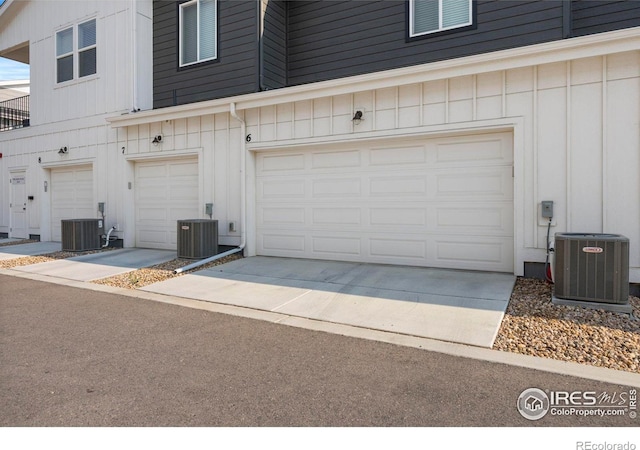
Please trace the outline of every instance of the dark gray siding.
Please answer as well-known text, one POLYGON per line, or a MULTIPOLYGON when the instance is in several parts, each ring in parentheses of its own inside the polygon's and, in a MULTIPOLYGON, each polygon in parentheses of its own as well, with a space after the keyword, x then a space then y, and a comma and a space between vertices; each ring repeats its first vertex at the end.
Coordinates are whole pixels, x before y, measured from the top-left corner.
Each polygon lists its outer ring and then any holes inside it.
POLYGON ((222 0, 218 2, 218 60, 179 69, 178 60, 178 5, 178 1, 155 0, 153 4, 153 26, 154 108, 158 108, 201 101, 258 91, 258 27, 257 23, 258 9, 255 1, 222 0))
POLYGON ((263 64, 261 77, 262 89, 270 89, 284 87, 287 81, 286 72, 287 51, 286 46, 286 11, 287 9, 286 2, 282 0, 262 0, 263 14, 262 57, 263 64))
POLYGON ((288 84, 294 85, 424 63, 550 41, 562 38, 562 1, 476 1, 476 29, 429 35, 424 38, 407 40, 406 0, 353 1, 315 1, 301 0, 288 2, 288 84))
POLYGON ((154 0, 154 108, 164 107, 349 76, 461 57, 640 25, 640 0, 623 1, 509 0, 478 0, 474 2, 474 26, 412 39, 408 37, 407 0, 219 0, 218 11, 218 60, 184 68, 178 68, 178 4, 183 1, 154 0))
POLYGON ((572 36, 579 36, 625 28, 640 26, 640 1, 635 0, 627 1, 599 1, 588 0, 584 1, 572 1, 572 36))

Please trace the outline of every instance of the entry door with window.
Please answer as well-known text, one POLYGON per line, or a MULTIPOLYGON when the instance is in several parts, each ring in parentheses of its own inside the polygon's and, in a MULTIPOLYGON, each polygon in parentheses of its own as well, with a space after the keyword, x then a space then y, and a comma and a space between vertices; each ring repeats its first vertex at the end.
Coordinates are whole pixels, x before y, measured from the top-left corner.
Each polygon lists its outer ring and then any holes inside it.
POLYGON ((10 211, 11 209, 10 237, 15 238, 27 238, 27 208, 26 185, 26 180, 25 171, 20 172, 15 172, 11 174, 11 192, 10 211))

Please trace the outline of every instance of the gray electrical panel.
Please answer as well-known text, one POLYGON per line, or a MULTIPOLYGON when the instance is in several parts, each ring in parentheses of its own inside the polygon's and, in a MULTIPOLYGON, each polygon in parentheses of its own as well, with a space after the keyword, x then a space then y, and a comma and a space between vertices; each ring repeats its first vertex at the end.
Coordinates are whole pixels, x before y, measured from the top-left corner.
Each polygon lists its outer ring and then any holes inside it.
POLYGON ((541 204, 541 214, 543 218, 552 218, 553 216, 553 201, 542 201, 541 204))

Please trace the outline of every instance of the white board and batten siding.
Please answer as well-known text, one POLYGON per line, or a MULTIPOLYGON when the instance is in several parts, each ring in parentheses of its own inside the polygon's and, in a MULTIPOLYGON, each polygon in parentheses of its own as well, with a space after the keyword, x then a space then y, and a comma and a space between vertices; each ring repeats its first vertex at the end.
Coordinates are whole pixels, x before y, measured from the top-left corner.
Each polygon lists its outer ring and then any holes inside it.
MULTIPOLYGON (((49 197, 41 191, 46 169, 63 161, 45 142, 69 146, 68 162, 92 160, 96 168, 91 218, 95 216, 95 201, 106 201, 110 217, 121 225, 125 246, 173 246, 174 219, 203 217, 202 204, 212 202, 228 243, 236 246, 246 232, 247 255, 255 254, 503 271, 523 275, 525 262, 545 262, 547 222, 540 214, 540 201, 554 200, 554 215, 551 232, 598 232, 622 234, 630 239, 630 281, 640 282, 640 179, 637 175, 640 164, 640 50, 628 46, 630 32, 600 35, 611 39, 605 46, 589 37, 559 42, 557 48, 545 44, 537 52, 497 61, 476 57, 448 66, 443 62, 425 68, 424 72, 390 72, 351 81, 309 86, 310 90, 276 89, 238 100, 235 106, 245 122, 245 129, 225 111, 226 105, 213 102, 214 111, 197 106, 188 118, 184 107, 113 120, 106 152, 87 140, 83 147, 48 135, 17 137, 10 144, 21 151, 0 161, 3 172, 26 168, 28 195, 35 194, 34 207, 41 201, 43 222, 49 223, 49 197), (167 190, 167 176, 136 174, 135 169, 151 169, 149 157, 181 157, 199 147, 199 185, 188 188, 192 200, 177 201, 167 190), (241 150, 247 149, 247 228, 227 233, 229 221, 242 225, 241 150), (163 143, 155 149, 150 142, 155 134, 163 134, 163 143), (363 120, 356 124, 352 119, 355 110, 363 111, 363 120), (488 143, 492 141, 505 143, 499 152, 488 143), (188 205, 185 212, 178 215, 172 210, 188 205), (121 160, 129 161, 124 172, 121 160)), ((9 209, 3 205, 1 229, 8 231, 9 209)), ((28 232, 37 234, 43 224, 34 222, 28 232)), ((35 133, 35 126, 20 133, 35 133)))
POLYGON ((136 247, 175 250, 177 245, 177 220, 198 218, 199 210, 198 206, 199 176, 198 162, 197 158, 163 159, 135 163, 135 213, 136 247))
POLYGON ((256 167, 257 251, 260 255, 294 257, 509 272, 514 272, 513 151, 512 136, 509 132, 429 139, 380 141, 367 144, 327 147, 320 146, 307 149, 258 153, 256 167))
POLYGON ((97 205, 94 200, 93 165, 79 165, 51 169, 50 177, 51 201, 51 241, 61 241, 61 220, 71 219, 96 218, 97 205))

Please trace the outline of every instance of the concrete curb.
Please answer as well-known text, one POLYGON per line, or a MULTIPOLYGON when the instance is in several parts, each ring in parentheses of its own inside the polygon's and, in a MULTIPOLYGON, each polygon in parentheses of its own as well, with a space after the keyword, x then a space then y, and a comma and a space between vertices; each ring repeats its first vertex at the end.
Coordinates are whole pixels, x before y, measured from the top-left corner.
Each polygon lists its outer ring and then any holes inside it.
POLYGON ((316 331, 381 342, 468 358, 526 368, 626 386, 640 388, 640 375, 628 372, 562 361, 512 353, 402 334, 335 323, 325 322, 279 313, 160 294, 138 290, 134 290, 22 272, 10 269, 0 269, 0 274, 84 289, 109 293, 185 307, 291 326, 316 331))

